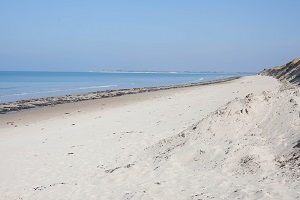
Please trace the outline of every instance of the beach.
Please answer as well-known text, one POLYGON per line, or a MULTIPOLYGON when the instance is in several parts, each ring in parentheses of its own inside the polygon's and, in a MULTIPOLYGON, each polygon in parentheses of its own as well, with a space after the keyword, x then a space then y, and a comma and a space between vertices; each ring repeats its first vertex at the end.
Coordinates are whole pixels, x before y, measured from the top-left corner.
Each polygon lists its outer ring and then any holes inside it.
POLYGON ((212 84, 164 89, 97 99, 56 104, 49 106, 0 115, 0 199, 163 199, 295 199, 300 197, 299 169, 291 162, 297 141, 297 134, 299 130, 299 89, 289 90, 282 90, 282 83, 271 77, 255 75, 212 84))

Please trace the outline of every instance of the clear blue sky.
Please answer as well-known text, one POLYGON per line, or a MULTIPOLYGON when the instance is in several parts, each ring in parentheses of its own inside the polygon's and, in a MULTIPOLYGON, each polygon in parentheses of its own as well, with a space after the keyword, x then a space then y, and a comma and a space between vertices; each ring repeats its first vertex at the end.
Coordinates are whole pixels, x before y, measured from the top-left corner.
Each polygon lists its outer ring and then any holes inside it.
POLYGON ((201 71, 205 70, 216 71, 259 71, 265 68, 283 64, 293 58, 300 57, 300 0, 253 0, 249 1, 235 0, 180 0, 135 0, 124 0, 120 1, 108 0, 104 1, 98 0, 44 0, 0 0, 0 70, 28 70, 51 71, 81 71, 110 69, 133 70, 181 70, 201 71))

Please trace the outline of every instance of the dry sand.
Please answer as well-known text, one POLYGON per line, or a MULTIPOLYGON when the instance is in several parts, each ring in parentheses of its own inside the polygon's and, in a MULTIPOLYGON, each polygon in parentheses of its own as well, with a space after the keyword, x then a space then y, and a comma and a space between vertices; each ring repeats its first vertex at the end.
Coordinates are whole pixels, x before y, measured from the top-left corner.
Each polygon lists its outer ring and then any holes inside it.
POLYGON ((0 199, 208 199, 296 199, 300 196, 299 175, 299 125, 300 118, 299 103, 300 93, 298 89, 278 91, 281 86, 273 77, 251 76, 229 82, 203 86, 167 90, 66 104, 0 116, 0 199))

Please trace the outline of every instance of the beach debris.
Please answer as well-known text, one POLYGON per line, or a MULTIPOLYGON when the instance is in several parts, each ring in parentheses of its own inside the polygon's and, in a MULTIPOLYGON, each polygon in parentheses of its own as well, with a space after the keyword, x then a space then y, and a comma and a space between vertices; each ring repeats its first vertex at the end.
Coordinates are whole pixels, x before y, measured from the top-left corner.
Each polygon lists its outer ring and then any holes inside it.
POLYGON ((123 168, 129 168, 134 165, 136 164, 132 163, 130 164, 128 164, 122 167, 118 167, 111 169, 105 170, 105 173, 112 173, 118 169, 123 168))
POLYGON ((46 187, 44 186, 41 186, 33 188, 35 190, 39 190, 40 191, 44 189, 46 189, 46 187))
MULTIPOLYGON (((43 186, 40 186, 32 188, 36 191, 41 191, 47 188, 47 187, 43 186)), ((58 185, 64 185, 68 183, 60 182, 62 183, 58 183, 50 184, 48 187, 52 187, 58 185)))
POLYGON ((116 170, 122 167, 116 167, 116 168, 105 170, 105 173, 112 173, 116 170))

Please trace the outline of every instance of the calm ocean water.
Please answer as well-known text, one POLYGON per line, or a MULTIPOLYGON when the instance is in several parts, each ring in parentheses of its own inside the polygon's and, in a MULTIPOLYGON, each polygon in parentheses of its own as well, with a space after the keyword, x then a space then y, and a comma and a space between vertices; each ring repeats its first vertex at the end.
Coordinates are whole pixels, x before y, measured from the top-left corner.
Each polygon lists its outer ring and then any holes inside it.
POLYGON ((67 95, 68 94, 77 94, 96 91, 143 87, 150 86, 157 86, 181 84, 206 81, 235 76, 244 76, 252 74, 240 74, 219 73, 111 73, 89 72, 16 72, 0 71, 0 103, 28 99, 44 97, 67 95))

